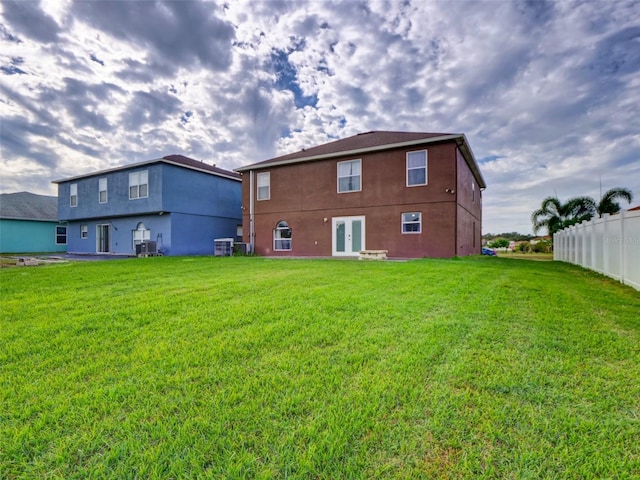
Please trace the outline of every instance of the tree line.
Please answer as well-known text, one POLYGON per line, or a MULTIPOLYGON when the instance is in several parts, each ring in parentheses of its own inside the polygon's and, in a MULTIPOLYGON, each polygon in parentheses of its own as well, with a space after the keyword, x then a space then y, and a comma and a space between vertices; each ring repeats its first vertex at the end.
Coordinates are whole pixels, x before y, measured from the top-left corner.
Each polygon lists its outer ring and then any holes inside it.
POLYGON ((531 217, 534 233, 543 228, 547 228, 549 235, 553 236, 553 234, 565 228, 582 222, 591 220, 596 214, 601 217, 605 214, 615 214, 620 212, 621 207, 617 200, 626 200, 629 204, 634 199, 630 190, 625 188, 613 188, 606 192, 598 203, 590 196, 580 196, 571 198, 563 203, 555 196, 546 197, 542 202, 541 208, 534 211, 531 217))

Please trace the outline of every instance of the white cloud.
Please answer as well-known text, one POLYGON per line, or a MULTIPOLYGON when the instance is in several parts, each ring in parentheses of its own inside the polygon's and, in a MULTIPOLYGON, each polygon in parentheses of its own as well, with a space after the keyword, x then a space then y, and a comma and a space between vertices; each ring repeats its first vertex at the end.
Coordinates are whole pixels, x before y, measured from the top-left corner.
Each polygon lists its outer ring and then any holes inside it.
POLYGON ((529 215, 545 197, 555 193, 563 199, 580 194, 598 196, 601 177, 604 189, 620 186, 631 188, 640 203, 640 120, 636 111, 640 101, 639 6, 638 2, 402 2, 378 0, 329 2, 243 1, 220 5, 210 2, 49 2, 22 4, 3 2, 0 23, 1 190, 54 194, 50 180, 177 152, 230 169, 368 130, 466 132, 489 186, 484 196, 484 232, 530 231, 529 215), (278 66, 273 62, 276 52, 285 63, 278 66), (18 6, 23 17, 9 9, 18 6))

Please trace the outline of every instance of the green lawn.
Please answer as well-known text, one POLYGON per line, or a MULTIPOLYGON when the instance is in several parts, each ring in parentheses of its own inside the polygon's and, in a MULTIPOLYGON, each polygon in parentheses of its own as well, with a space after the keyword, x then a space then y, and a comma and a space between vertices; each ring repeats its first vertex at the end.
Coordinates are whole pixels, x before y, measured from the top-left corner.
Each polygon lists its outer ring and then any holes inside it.
POLYGON ((486 478, 539 479, 640 478, 640 293, 605 277, 566 264, 480 257, 463 259, 380 262, 246 258, 173 258, 167 257, 0 269, 0 478, 115 478, 486 478))

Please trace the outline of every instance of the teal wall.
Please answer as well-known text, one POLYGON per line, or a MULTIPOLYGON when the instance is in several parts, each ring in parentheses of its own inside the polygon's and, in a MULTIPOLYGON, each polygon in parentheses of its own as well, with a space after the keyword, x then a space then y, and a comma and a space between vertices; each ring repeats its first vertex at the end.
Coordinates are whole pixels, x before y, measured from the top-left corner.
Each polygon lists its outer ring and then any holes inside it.
POLYGON ((56 228, 58 222, 4 219, 0 219, 0 253, 17 253, 66 252, 68 245, 56 245, 56 228))

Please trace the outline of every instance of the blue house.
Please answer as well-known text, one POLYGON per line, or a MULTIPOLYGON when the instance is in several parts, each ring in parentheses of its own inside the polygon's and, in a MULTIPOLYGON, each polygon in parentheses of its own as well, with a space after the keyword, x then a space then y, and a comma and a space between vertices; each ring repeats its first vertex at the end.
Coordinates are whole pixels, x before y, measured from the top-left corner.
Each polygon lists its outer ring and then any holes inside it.
POLYGON ((39 195, 27 192, 0 194, 0 253, 41 253, 66 252, 67 246, 67 225, 58 221, 57 210, 57 197, 51 196, 39 195))
POLYGON ((118 254, 133 255, 140 252, 140 247, 151 245, 164 255, 203 255, 214 254, 214 238, 236 238, 242 223, 241 196, 241 178, 239 174, 180 155, 170 155, 161 158, 55 181, 58 186, 58 220, 67 222, 67 249, 69 253, 118 254))

